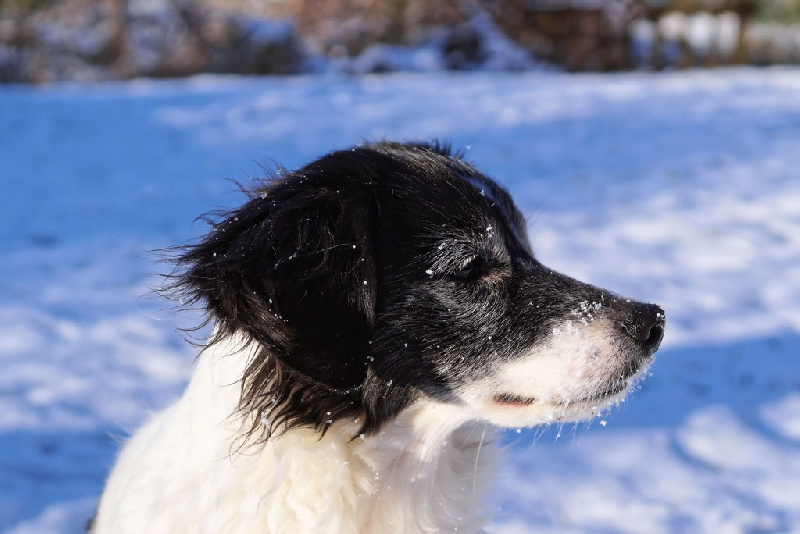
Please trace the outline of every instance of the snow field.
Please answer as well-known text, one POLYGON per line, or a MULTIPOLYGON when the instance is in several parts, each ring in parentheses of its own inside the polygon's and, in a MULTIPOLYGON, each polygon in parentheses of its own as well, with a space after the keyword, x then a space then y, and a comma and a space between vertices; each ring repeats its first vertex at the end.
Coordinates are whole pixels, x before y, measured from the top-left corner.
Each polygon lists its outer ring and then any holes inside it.
POLYGON ((542 262, 576 277, 637 298, 659 302, 667 312, 666 338, 650 376, 623 405, 590 424, 504 432, 508 460, 493 496, 493 532, 786 532, 800 529, 800 175, 800 71, 739 69, 703 72, 571 76, 549 73, 251 79, 202 77, 182 82, 136 82, 87 88, 71 86, 42 89, 4 88, 0 91, 0 209, 0 499, 0 529, 10 532, 78 532, 91 513, 121 436, 180 393, 190 373, 195 352, 174 329, 198 320, 149 295, 165 268, 149 250, 183 242, 204 231, 193 219, 202 213, 242 201, 227 178, 246 181, 276 161, 292 169, 327 151, 367 139, 442 138, 467 148, 467 159, 506 184, 529 219, 533 248, 542 262))

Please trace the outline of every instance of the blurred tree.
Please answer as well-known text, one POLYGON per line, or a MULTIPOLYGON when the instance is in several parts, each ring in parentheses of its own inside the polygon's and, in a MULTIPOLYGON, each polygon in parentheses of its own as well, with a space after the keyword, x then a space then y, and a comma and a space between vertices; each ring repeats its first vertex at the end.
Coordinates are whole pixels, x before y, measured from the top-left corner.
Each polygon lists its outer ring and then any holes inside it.
POLYGON ((800 22, 800 0, 760 0, 758 4, 757 15, 758 19, 766 21, 787 23, 800 22))
POLYGON ((57 0, 0 0, 0 10, 6 13, 13 13, 11 12, 24 13, 35 10, 49 7, 54 4, 57 0))

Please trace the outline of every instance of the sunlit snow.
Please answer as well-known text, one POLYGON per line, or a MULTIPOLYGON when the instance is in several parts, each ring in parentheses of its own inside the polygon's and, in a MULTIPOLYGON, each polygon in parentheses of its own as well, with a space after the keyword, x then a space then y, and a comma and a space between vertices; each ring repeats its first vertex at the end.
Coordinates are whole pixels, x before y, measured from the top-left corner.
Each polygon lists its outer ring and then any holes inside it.
MULTIPOLYGON (((183 243, 205 230, 197 215, 243 201, 231 179, 247 182, 278 162, 291 169, 325 152, 366 139, 425 139, 436 136, 468 149, 465 156, 508 187, 527 216, 534 252, 548 266, 625 295, 659 303, 667 312, 666 338, 649 377, 624 403, 590 423, 504 431, 508 457, 492 497, 492 533, 800 531, 800 71, 788 69, 737 69, 684 73, 591 75, 481 73, 263 79, 201 77, 181 82, 134 82, 94 87, 0 88, 0 245, 0 530, 17 533, 80 532, 91 513, 121 439, 149 413, 179 396, 192 369, 195 351, 175 329, 199 322, 199 317, 177 312, 150 291, 161 283, 158 247, 183 243)), ((591 320, 594 302, 575 309, 575 320, 591 320)))

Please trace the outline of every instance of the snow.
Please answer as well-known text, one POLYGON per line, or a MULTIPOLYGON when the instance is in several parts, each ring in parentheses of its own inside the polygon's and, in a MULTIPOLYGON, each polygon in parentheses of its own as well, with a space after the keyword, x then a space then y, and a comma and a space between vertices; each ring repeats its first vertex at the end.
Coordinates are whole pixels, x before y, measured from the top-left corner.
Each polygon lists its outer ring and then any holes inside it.
POLYGON ((789 69, 733 69, 656 74, 594 75, 473 73, 347 78, 332 76, 273 78, 200 77, 180 82, 139 81, 90 87, 0 88, 0 245, 0 530, 11 532, 79 532, 92 511, 121 438, 148 414, 179 395, 192 369, 195 351, 175 330, 198 320, 152 295, 165 268, 151 250, 184 242, 204 231, 197 215, 242 201, 231 179, 247 182, 277 161, 291 169, 331 149, 369 139, 442 137, 467 150, 467 158, 508 185, 529 220, 533 248, 543 263, 629 296, 659 302, 667 312, 666 338, 650 376, 626 402, 592 423, 506 431, 507 461, 493 494, 492 532, 698 532, 791 531, 800 529, 800 175, 800 71, 789 69))

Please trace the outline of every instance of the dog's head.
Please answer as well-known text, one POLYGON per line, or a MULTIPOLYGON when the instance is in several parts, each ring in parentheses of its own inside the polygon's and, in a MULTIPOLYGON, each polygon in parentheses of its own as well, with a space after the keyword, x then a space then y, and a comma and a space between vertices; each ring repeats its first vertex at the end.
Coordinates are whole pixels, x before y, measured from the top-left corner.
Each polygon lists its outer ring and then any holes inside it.
POLYGON ((181 252, 178 287, 203 304, 216 324, 216 340, 238 333, 258 348, 243 377, 240 409, 253 417, 255 432, 261 420, 269 420, 266 431, 309 425, 323 432, 335 420, 359 420, 363 432, 372 432, 412 403, 430 399, 463 407, 470 416, 505 426, 526 426, 556 420, 576 420, 589 417, 622 396, 651 360, 664 334, 664 313, 659 307, 626 299, 552 271, 537 261, 527 237, 526 222, 505 190, 445 148, 437 145, 382 143, 332 153, 295 172, 286 173, 255 188, 245 206, 224 215, 205 239, 181 252))

